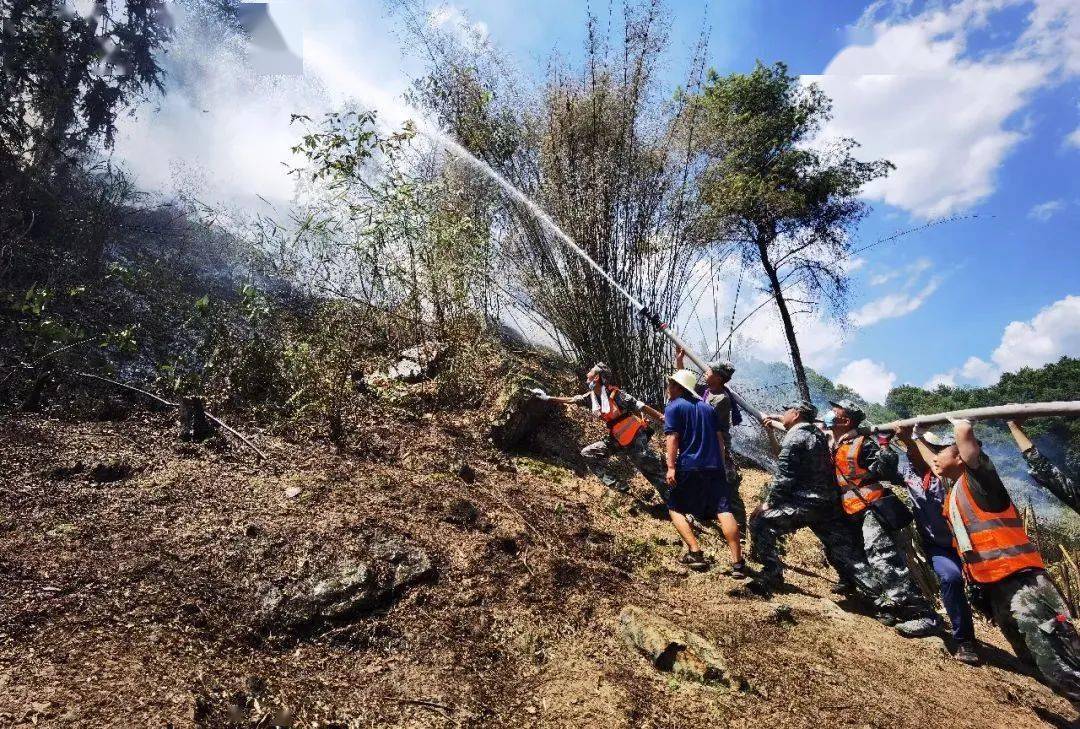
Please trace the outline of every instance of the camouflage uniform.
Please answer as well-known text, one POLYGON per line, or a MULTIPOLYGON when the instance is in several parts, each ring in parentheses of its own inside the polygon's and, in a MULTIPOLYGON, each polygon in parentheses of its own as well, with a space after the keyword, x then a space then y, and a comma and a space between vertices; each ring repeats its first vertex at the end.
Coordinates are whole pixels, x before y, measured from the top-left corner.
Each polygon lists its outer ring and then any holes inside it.
POLYGON ((579 452, 589 463, 590 469, 607 487, 625 492, 626 487, 620 485, 619 480, 610 474, 605 467, 607 460, 616 453, 625 453, 641 473, 654 487, 661 498, 666 502, 668 493, 668 487, 666 481, 666 469, 658 456, 651 447, 648 433, 644 431, 637 435, 631 444, 625 447, 621 446, 609 437, 586 446, 579 452))
MULTIPOLYGON (((1047 576, 1043 568, 1024 568, 996 582, 979 583, 978 587, 986 599, 994 619, 1020 659, 1034 665, 1047 683, 1072 701, 1080 701, 1080 640, 1066 604, 1060 593, 1047 576)), ((1011 498, 991 460, 982 452, 976 466, 966 468, 967 486, 978 508, 993 513, 1002 512, 1012 505, 1011 498)), ((969 556, 965 553, 964 558, 970 571, 969 556)))
POLYGON ((778 471, 765 497, 769 508, 761 513, 751 522, 752 552, 762 566, 760 581, 768 590, 783 582, 783 567, 779 558, 783 555, 782 538, 804 527, 810 528, 822 543, 829 561, 847 583, 852 584, 871 600, 880 597, 857 537, 845 521, 833 475, 827 437, 812 424, 803 422, 795 425, 785 434, 778 459, 778 471))
MULTIPOLYGON (((628 490, 604 468, 609 458, 618 453, 625 453, 641 473, 654 487, 662 500, 666 501, 669 490, 666 481, 666 469, 660 458, 650 446, 649 430, 642 430, 627 447, 619 445, 610 435, 601 440, 585 446, 579 453, 588 461, 590 470, 608 487, 621 491, 628 490)), ((641 405, 637 399, 620 390, 613 395, 615 404, 620 410, 637 415, 641 414, 641 405)), ((592 398, 590 393, 585 393, 574 398, 575 403, 583 407, 591 407, 592 398)))
POLYGON ((1080 484, 1076 483, 1042 455, 1035 446, 1023 452, 1023 456, 1028 464, 1029 475, 1038 483, 1050 491, 1073 510, 1080 512, 1080 484))
MULTIPOLYGON (((861 536, 866 558, 874 574, 874 581, 886 599, 881 604, 888 607, 888 611, 898 617, 928 617, 937 620, 937 615, 932 606, 915 584, 911 577, 905 553, 879 515, 869 507, 856 514, 847 515, 847 519, 861 536)), ((853 438, 866 435, 859 456, 859 465, 865 468, 882 483, 899 480, 897 454, 888 448, 881 448, 872 436, 856 431, 852 431, 838 439, 834 448, 853 438)))
POLYGON ((985 586, 995 621, 1020 659, 1035 666, 1046 682, 1071 701, 1080 702, 1080 641, 1075 626, 1068 621, 1069 611, 1062 597, 1043 570, 1027 570, 985 586))

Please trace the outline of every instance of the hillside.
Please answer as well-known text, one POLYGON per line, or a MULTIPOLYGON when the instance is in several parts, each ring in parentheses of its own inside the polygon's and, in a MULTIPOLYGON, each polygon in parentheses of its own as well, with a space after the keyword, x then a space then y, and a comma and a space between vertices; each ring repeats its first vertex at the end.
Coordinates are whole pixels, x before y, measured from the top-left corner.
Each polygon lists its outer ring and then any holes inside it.
MULTIPOLYGON (((102 389, 84 395, 116 403, 104 419, 77 419, 58 411, 13 416, 0 425, 0 464, 7 475, 0 498, 0 726, 491 726, 974 727, 1065 727, 1079 719, 1068 703, 1021 671, 996 628, 978 624, 990 660, 975 670, 951 660, 939 639, 906 640, 830 596, 833 576, 809 533, 800 534, 789 547, 790 579, 798 590, 767 603, 750 598, 720 569, 692 575, 674 565, 680 549, 673 528, 650 507, 647 485, 637 478, 632 496, 610 492, 580 467, 575 451, 600 431, 583 413, 553 414, 517 452, 499 450, 487 436, 509 383, 526 374, 556 379, 552 387, 572 388, 571 373, 555 376, 536 357, 490 360, 487 393, 476 406, 425 408, 441 379, 379 391, 368 398, 347 450, 304 436, 256 435, 271 462, 259 464, 232 440, 193 445, 177 441, 174 417, 102 389), (631 604, 701 634, 722 649, 734 687, 696 682, 659 671, 621 642, 617 616, 631 604), (362 586, 363 599, 341 598, 314 620, 303 588, 334 598, 349 579, 362 586)), ((747 467, 744 495, 753 506, 767 475, 747 467)))

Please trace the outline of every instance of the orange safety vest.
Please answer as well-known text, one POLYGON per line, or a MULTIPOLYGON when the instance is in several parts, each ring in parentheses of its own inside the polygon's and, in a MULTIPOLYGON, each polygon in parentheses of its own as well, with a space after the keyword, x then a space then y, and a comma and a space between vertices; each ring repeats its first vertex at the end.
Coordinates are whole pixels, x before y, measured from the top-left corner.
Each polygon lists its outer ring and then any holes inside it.
POLYGON ((868 504, 886 495, 884 488, 867 469, 859 465, 858 460, 866 436, 860 436, 854 439, 841 443, 835 452, 834 457, 836 480, 841 490, 842 502, 845 513, 852 515, 857 514, 867 508, 868 504))
POLYGON ((1011 501, 1003 511, 995 512, 983 511, 977 504, 971 493, 968 483, 968 475, 965 471, 947 497, 943 511, 954 532, 954 544, 962 557, 968 578, 978 583, 995 583, 1021 570, 1031 568, 1046 569, 1037 547, 1029 540, 1018 512, 1011 501), (954 494, 962 527, 971 543, 971 550, 962 552, 955 535, 957 527, 953 520, 950 507, 954 494))
POLYGON ((615 387, 608 387, 610 410, 607 414, 601 412, 600 417, 608 427, 611 437, 621 446, 629 446, 640 431, 646 427, 644 419, 634 414, 622 411, 616 404, 616 395, 620 390, 615 387))

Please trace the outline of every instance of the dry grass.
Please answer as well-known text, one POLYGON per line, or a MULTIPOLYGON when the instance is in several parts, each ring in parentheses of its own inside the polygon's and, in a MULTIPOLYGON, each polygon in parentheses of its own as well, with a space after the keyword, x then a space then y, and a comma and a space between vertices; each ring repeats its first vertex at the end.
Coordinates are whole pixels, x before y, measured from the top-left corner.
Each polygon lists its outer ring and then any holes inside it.
MULTIPOLYGON (((354 448, 340 455, 327 443, 262 438, 275 465, 255 467, 241 450, 178 444, 166 415, 141 416, 109 423, 18 417, 0 426, 0 465, 9 478, 0 488, 0 726, 32 721, 44 726, 226 726, 234 718, 251 727, 291 718, 295 726, 615 726, 886 727, 1047 726, 1041 716, 1076 721, 1069 705, 1010 664, 995 629, 980 624, 980 636, 995 646, 991 666, 971 670, 948 659, 940 640, 905 641, 869 618, 837 608, 827 593, 832 579, 810 534, 798 534, 790 546, 791 580, 801 591, 766 603, 743 597, 721 570, 689 575, 674 564, 680 549, 670 524, 649 514, 650 488, 635 478, 635 496, 615 495, 581 473, 575 451, 599 432, 583 413, 554 418, 525 454, 504 454, 485 441, 483 410, 406 418, 374 409, 354 434, 354 448), (385 531, 400 533, 432 554, 439 574, 433 582, 354 622, 291 640, 268 639, 254 627, 261 594, 275 581, 314 575, 360 552, 366 539, 385 531), (623 646, 614 632, 615 618, 625 604, 641 605, 719 642, 751 689, 732 693, 662 675, 623 646), (99 461, 127 463, 132 475, 109 484, 89 481, 84 472, 99 461), (478 473, 472 485, 454 475, 463 459, 478 473), (869 675, 876 690, 872 700, 858 691, 869 675), (777 618, 777 606, 789 607, 795 623, 777 618)), ((766 476, 749 470, 742 489, 751 506, 766 476)), ((711 537, 706 546, 726 563, 722 542, 711 537)))

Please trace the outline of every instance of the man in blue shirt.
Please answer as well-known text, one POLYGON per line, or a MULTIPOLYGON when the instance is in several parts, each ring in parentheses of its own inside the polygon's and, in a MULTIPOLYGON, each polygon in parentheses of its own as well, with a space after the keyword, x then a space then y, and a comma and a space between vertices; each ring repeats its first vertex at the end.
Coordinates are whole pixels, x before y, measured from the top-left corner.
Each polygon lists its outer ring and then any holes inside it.
POLYGON ((729 506, 724 466, 725 445, 715 409, 696 394, 697 377, 689 370, 679 370, 668 379, 668 401, 664 414, 664 430, 666 438, 667 482, 671 488, 667 500, 670 518, 687 547, 688 551, 679 561, 694 569, 707 569, 708 565, 692 529, 689 517, 704 524, 718 519, 731 553, 733 577, 745 577, 738 527, 729 506))

